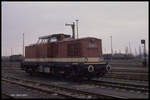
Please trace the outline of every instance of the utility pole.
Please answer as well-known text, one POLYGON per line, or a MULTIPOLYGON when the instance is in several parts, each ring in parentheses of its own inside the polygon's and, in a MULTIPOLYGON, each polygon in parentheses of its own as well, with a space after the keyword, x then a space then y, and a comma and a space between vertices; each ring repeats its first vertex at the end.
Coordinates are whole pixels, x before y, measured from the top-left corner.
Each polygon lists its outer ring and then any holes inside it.
POLYGON ((121 55, 121 50, 119 48, 119 52, 121 55))
POLYGON ((129 43, 129 48, 130 56, 132 53, 131 47, 130 44, 130 40, 129 43))
POLYGON ((112 59, 113 52, 112 43, 112 36, 110 36, 111 42, 111 61, 112 59))
POLYGON ((135 58, 137 55, 137 51, 135 47, 135 58))
POLYGON ((146 57, 146 51, 145 40, 143 40, 144 42, 143 41, 144 47, 143 49, 144 57, 146 57))
POLYGON ((23 34, 23 57, 24 55, 24 32, 23 34))
POLYGON ((145 40, 143 40, 145 39, 141 40, 141 44, 144 44, 143 52, 144 56, 143 54, 144 58, 143 64, 145 67, 147 63, 146 60, 146 49, 145 44, 145 40))
POLYGON ((142 55, 141 50, 141 46, 139 44, 139 55, 141 59, 141 53, 142 55))
POLYGON ((11 49, 11 57, 12 55, 12 47, 11 49))
POLYGON ((129 54, 128 50, 129 52, 128 47, 127 45, 125 48, 126 59, 128 59, 129 54))
POLYGON ((65 26, 71 26, 72 30, 72 38, 75 39, 75 22, 72 23, 74 24, 65 24, 65 26))
POLYGON ((77 29, 77 40, 78 38, 78 21, 80 20, 76 20, 76 23, 77 27, 76 25, 77 29))
POLYGON ((7 47, 6 49, 6 57, 7 55, 7 47))
POLYGON ((104 49, 105 51, 106 54, 106 48, 104 49))

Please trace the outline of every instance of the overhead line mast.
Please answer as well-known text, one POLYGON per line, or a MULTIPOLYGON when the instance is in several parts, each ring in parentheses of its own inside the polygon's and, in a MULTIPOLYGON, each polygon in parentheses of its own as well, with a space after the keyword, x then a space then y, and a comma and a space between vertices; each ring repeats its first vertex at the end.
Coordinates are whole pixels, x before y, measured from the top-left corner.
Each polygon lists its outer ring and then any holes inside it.
POLYGON ((78 21, 80 20, 76 20, 76 24, 77 30, 77 40, 78 38, 78 21))
POLYGON ((24 55, 24 32, 23 34, 23 57, 24 55))
POLYGON ((74 24, 65 24, 65 26, 71 26, 72 30, 72 38, 75 39, 75 22, 72 23, 74 24))

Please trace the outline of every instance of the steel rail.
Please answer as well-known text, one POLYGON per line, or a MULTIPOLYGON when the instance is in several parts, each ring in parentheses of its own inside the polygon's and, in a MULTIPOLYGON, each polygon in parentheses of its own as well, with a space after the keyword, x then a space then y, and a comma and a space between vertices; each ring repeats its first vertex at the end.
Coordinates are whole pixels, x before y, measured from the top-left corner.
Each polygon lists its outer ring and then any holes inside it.
POLYGON ((7 77, 7 78, 6 80, 6 76, 5 79, 4 78, 3 76, 2 79, 3 80, 5 80, 11 82, 25 86, 23 85, 26 85, 28 87, 35 89, 35 88, 40 90, 42 91, 49 92, 51 88, 55 88, 55 90, 59 88, 61 91, 54 91, 54 90, 52 91, 58 94, 62 94, 63 92, 63 96, 65 92, 66 93, 65 95, 72 98, 87 98, 89 96, 99 98, 117 98, 126 99, 123 97, 118 96, 114 95, 116 96, 105 94, 97 93, 89 92, 82 90, 73 88, 60 86, 52 84, 48 84, 34 81, 30 80, 21 79, 13 77, 7 77), (13 79, 11 81, 7 79, 11 79, 9 78, 13 79), (14 81, 15 80, 17 81, 14 81), (20 82, 17 82, 18 81, 20 82))
POLYGON ((149 87, 145 85, 144 87, 144 85, 140 85, 128 83, 116 82, 105 81, 99 80, 93 80, 89 83, 92 83, 93 85, 93 83, 97 85, 104 86, 113 87, 122 89, 131 90, 144 92, 148 92, 148 89, 149 87))
POLYGON ((2 92, 1 95, 3 95, 7 97, 8 98, 14 99, 15 97, 12 96, 5 92, 2 92))
POLYGON ((8 82, 12 84, 16 84, 24 87, 29 88, 40 91, 48 93, 55 93, 62 96, 69 98, 74 98, 69 95, 67 95, 60 93, 56 92, 58 91, 54 91, 44 88, 39 88, 37 84, 34 84, 37 86, 29 85, 29 82, 28 84, 26 83, 27 84, 20 82, 22 81, 18 81, 18 82, 7 79, 2 78, 2 81, 4 81, 8 82))
POLYGON ((103 77, 107 78, 111 78, 122 79, 134 80, 143 81, 148 81, 148 74, 146 78, 142 78, 141 76, 139 77, 136 76, 138 75, 133 76, 132 74, 132 76, 127 74, 110 74, 112 73, 106 75, 103 77))

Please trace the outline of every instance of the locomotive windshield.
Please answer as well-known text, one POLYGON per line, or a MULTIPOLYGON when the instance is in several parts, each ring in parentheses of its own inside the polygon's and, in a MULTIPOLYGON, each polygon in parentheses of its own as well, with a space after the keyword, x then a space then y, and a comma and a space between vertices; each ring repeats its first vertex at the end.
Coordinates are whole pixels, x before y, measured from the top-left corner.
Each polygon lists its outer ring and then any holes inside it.
POLYGON ((94 43, 89 43, 89 46, 88 44, 89 48, 94 48, 98 46, 94 43))

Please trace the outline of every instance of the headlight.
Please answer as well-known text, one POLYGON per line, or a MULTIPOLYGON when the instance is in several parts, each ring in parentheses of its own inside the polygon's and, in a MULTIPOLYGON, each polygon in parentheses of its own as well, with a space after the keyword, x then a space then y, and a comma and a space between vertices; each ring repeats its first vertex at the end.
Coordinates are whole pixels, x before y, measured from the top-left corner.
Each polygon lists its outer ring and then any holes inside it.
POLYGON ((88 70, 89 72, 93 72, 94 70, 94 69, 93 65, 89 65, 88 70))
POLYGON ((100 61, 104 61, 103 57, 99 57, 99 61, 102 62, 100 61))
POLYGON ((84 60, 86 62, 88 62, 88 57, 85 57, 84 60))
POLYGON ((111 66, 108 64, 106 67, 107 72, 109 72, 111 70, 111 66))

